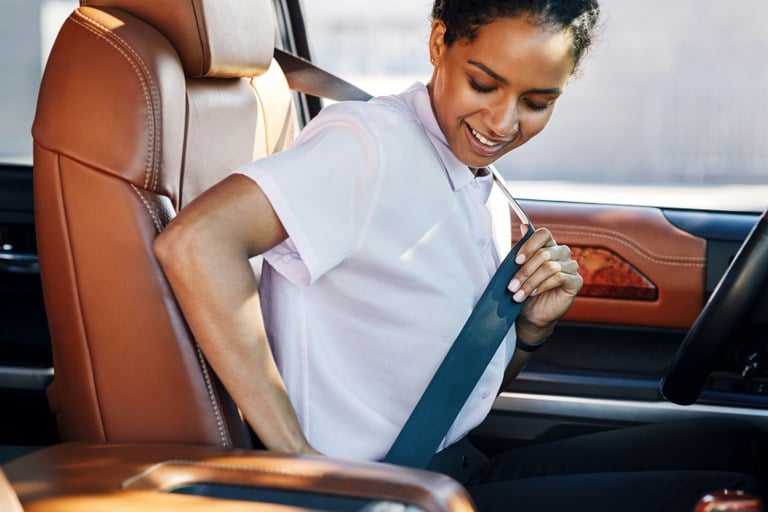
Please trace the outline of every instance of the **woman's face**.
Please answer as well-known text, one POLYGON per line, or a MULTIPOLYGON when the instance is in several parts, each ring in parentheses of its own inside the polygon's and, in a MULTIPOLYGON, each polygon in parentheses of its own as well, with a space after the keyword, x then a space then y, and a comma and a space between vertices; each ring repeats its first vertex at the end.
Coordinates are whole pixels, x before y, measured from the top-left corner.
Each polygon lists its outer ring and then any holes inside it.
POLYGON ((440 126, 455 156, 463 163, 474 168, 486 167, 503 155, 527 142, 544 128, 552 115, 555 102, 560 95, 573 69, 572 37, 568 31, 556 31, 545 25, 532 24, 524 18, 503 17, 479 28, 475 41, 459 40, 449 47, 444 43, 445 25, 440 21, 434 21, 430 38, 430 56, 435 68, 429 86, 432 106, 440 126))

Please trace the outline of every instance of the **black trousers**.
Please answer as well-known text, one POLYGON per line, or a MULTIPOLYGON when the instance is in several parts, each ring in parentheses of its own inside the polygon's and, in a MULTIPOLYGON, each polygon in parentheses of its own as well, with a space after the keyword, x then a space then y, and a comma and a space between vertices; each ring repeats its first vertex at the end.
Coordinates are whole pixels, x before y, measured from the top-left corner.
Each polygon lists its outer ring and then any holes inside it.
POLYGON ((764 441, 757 427, 740 421, 723 419, 672 422, 613 430, 518 448, 492 457, 465 485, 480 511, 615 512, 692 512, 698 500, 707 493, 725 489, 740 489, 761 495, 768 505, 768 493, 763 474, 766 465, 764 441))

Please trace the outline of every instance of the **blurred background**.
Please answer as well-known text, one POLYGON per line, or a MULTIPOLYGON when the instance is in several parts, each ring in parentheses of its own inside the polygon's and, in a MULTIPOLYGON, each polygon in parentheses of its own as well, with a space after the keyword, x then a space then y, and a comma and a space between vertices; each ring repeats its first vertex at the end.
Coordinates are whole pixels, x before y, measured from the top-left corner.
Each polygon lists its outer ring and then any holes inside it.
MULTIPOLYGON (((498 166, 522 196, 567 199, 575 195, 586 200, 703 208, 763 210, 768 203, 768 32, 763 28, 768 16, 768 0, 686 0, 664 1, 602 0, 603 18, 594 47, 567 88, 547 129, 534 140, 505 157, 498 166)), ((432 0, 389 0, 380 3, 357 0, 303 0, 315 61, 375 94, 398 93, 415 81, 428 81, 431 70, 426 50, 432 0)), ((0 157, 1 161, 31 161, 31 126, 39 80, 49 50, 59 26, 77 2, 73 0, 2 0, 5 10, 0 22, 0 157)))
MULTIPOLYGON (((601 0, 602 18, 594 47, 566 90, 547 129, 533 141, 506 156, 498 165, 508 179, 519 182, 517 190, 559 200, 587 193, 596 201, 705 207, 729 204, 729 208, 762 210, 768 203, 768 32, 763 28, 768 16, 768 3, 764 0, 736 0, 725 3, 718 0, 644 0, 601 0)), ((417 80, 428 81, 431 70, 426 50, 432 0, 389 0, 385 2, 362 2, 351 0, 304 0, 317 62, 376 94, 398 92, 417 80)))

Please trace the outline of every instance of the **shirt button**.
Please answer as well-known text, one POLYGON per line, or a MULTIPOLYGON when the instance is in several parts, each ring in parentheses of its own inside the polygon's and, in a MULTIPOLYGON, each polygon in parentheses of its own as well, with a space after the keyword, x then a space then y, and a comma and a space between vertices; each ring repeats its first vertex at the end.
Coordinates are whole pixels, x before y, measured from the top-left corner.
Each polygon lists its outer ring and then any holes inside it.
POLYGON ((482 238, 478 240, 478 245, 481 247, 485 247, 487 243, 487 240, 482 238))
POLYGON ((489 398, 490 396, 490 392, 486 391, 482 393, 482 398, 485 399, 489 398))

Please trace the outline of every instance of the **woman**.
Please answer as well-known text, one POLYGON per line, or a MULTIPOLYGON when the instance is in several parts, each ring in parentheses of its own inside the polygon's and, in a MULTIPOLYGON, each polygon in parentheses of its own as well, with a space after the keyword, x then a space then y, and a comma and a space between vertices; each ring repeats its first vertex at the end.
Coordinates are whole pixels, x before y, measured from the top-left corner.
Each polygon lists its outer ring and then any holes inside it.
MULTIPOLYGON (((539 133, 549 121, 556 102, 589 45, 598 14, 597 0, 450 1, 436 1, 428 50, 435 70, 428 85, 416 84, 400 95, 332 105, 304 129, 292 149, 245 166, 188 206, 156 241, 156 252, 199 344, 266 448, 289 453, 319 453, 346 458, 376 460, 383 458, 499 263, 487 201, 493 180, 486 167, 539 133), (264 254, 265 262, 261 283, 261 304, 248 258, 264 254)), ((558 245, 546 229, 539 229, 522 247, 518 257, 523 266, 508 284, 514 301, 528 300, 515 326, 494 357, 440 447, 454 446, 486 416, 505 375, 513 377, 525 362, 530 348, 544 342, 583 285, 567 247, 558 245)), ((506 482, 517 475, 518 461, 508 456, 490 464, 467 484, 482 508, 509 503, 509 488, 519 500, 524 486, 506 482)), ((558 493, 561 504, 578 500, 568 483, 558 493)), ((604 488, 601 478, 580 484, 585 489, 604 488)))

